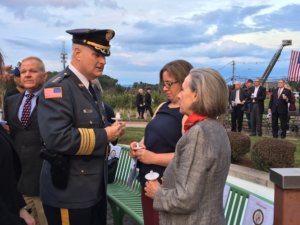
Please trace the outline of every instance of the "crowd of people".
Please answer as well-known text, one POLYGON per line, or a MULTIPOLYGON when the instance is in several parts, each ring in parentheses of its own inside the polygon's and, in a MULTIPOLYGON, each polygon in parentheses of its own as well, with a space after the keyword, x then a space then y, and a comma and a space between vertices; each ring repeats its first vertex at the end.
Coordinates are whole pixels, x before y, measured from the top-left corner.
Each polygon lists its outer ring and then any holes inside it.
MULTIPOLYGON (((15 89, 6 93, 4 105, 4 120, 0 126, 0 179, 7 183, 0 186, 0 224, 21 225, 106 225, 107 199, 106 194, 108 166, 109 143, 115 143, 125 132, 125 122, 112 120, 114 112, 102 99, 101 87, 97 79, 103 72, 107 58, 110 54, 110 40, 114 38, 115 32, 109 29, 77 29, 67 31, 72 37, 72 58, 69 66, 58 75, 48 80, 44 62, 36 56, 29 56, 21 60, 19 68, 14 69, 15 89)), ((231 149, 226 129, 219 119, 231 109, 231 131, 241 132, 243 128, 243 118, 245 112, 251 136, 262 136, 262 120, 266 90, 260 83, 260 79, 247 80, 244 86, 236 80, 233 89, 229 92, 227 85, 221 75, 216 70, 209 68, 194 68, 187 60, 174 60, 164 65, 158 75, 167 101, 160 104, 153 114, 151 89, 139 89, 136 98, 136 105, 139 118, 144 119, 144 111, 149 111, 152 119, 146 126, 143 139, 130 144, 130 156, 136 160, 139 171, 138 178, 141 184, 141 199, 145 225, 171 224, 202 225, 225 225, 223 206, 223 191, 229 169, 231 149), (154 180, 147 180, 147 175, 154 170, 159 176, 154 180)), ((286 138, 289 111, 295 110, 295 101, 290 88, 283 80, 279 80, 277 88, 272 92, 268 109, 272 117, 273 138, 286 138), (280 120, 280 133, 278 120, 280 120)), ((6 65, 0 52, 0 80, 6 79, 6 65)))
POLYGON ((272 134, 274 138, 278 138, 279 136, 284 139, 289 128, 290 112, 296 112, 296 101, 294 93, 292 93, 291 88, 284 80, 280 79, 277 84, 277 88, 273 88, 270 93, 270 100, 266 110, 264 101, 265 101, 267 92, 265 87, 261 86, 260 78, 256 78, 254 82, 250 78, 246 81, 243 88, 241 82, 235 80, 234 86, 229 95, 229 103, 231 114, 231 131, 236 132, 241 132, 243 128, 244 112, 246 115, 247 124, 250 131, 250 136, 262 136, 263 116, 266 112, 271 119, 272 129, 272 134), (280 130, 278 123, 278 119, 280 122, 280 130))

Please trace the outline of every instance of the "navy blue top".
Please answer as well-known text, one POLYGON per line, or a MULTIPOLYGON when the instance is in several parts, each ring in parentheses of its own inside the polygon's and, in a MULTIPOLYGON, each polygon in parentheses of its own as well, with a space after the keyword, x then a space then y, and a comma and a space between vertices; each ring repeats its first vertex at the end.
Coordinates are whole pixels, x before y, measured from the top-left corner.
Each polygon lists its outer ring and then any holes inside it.
MULTIPOLYGON (((145 129, 144 143, 147 149, 155 153, 170 153, 175 152, 175 147, 178 141, 182 135, 182 121, 183 115, 179 111, 179 107, 175 108, 170 108, 167 106, 171 103, 168 102, 161 106, 161 107, 154 118, 149 122, 145 129)), ((143 187, 146 181, 145 175, 152 170, 160 174, 159 181, 166 167, 157 165, 149 164, 144 164, 138 161, 137 167, 139 168, 139 179, 143 187)))

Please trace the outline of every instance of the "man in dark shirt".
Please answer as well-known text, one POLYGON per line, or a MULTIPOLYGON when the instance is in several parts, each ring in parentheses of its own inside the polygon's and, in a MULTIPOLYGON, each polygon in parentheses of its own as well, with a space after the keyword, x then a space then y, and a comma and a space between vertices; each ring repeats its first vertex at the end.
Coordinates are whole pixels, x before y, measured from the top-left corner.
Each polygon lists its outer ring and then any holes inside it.
POLYGON ((148 87, 145 95, 145 108, 146 112, 148 110, 151 116, 152 117, 153 117, 153 113, 151 105, 152 103, 151 89, 149 88, 148 87))

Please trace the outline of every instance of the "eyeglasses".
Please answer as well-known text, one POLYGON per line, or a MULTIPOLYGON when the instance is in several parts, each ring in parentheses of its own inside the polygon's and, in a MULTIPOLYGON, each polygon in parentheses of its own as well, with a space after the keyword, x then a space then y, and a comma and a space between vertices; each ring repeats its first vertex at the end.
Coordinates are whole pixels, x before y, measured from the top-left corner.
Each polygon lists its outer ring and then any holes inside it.
POLYGON ((164 86, 168 88, 172 87, 174 84, 178 83, 178 81, 163 81, 162 84, 162 86, 164 86))

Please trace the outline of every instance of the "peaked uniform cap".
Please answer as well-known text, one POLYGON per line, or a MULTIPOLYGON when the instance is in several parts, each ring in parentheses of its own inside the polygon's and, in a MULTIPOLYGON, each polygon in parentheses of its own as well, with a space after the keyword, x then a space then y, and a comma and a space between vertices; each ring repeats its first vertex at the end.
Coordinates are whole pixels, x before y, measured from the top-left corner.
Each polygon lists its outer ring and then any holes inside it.
POLYGON ((73 43, 84 45, 88 46, 92 48, 97 52, 101 53, 105 56, 109 56, 110 54, 110 46, 109 41, 114 37, 115 33, 113 30, 109 29, 102 29, 104 30, 96 29, 74 29, 72 30, 67 30, 66 32, 72 35, 73 35, 73 40, 72 38, 73 43))

